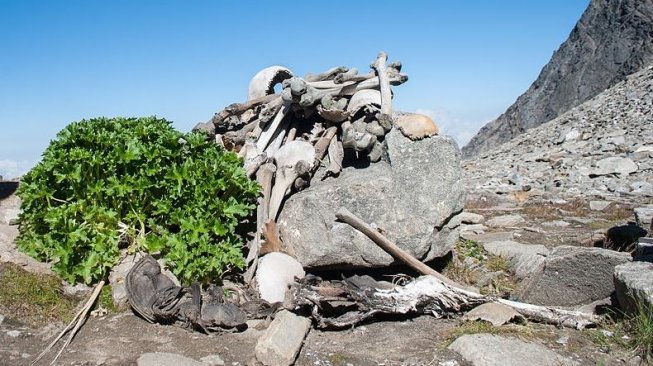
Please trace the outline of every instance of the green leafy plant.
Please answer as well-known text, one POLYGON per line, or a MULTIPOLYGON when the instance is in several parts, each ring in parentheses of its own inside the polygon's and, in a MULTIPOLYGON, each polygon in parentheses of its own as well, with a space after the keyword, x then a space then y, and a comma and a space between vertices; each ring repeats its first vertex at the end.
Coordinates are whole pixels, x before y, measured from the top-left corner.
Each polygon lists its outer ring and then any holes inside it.
POLYGON ((17 243, 20 249, 38 259, 52 262, 54 270, 69 282, 81 280, 90 283, 105 276, 107 271, 119 261, 120 247, 126 247, 131 251, 145 251, 163 256, 172 270, 183 282, 204 281, 217 278, 230 269, 243 267, 242 239, 236 232, 236 226, 251 214, 260 187, 246 176, 239 158, 197 133, 183 134, 173 129, 170 122, 152 117, 142 118, 100 118, 71 123, 58 134, 45 151, 42 159, 22 180, 18 191, 23 209, 20 218, 20 233, 17 243))

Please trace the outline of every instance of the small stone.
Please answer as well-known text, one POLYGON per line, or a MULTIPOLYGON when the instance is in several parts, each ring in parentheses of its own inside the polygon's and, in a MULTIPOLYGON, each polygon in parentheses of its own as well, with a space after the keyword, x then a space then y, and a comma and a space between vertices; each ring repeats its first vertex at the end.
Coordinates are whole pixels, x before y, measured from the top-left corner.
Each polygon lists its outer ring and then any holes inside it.
POLYGON ((571 225, 570 223, 562 220, 554 220, 552 221, 547 221, 542 223, 543 226, 554 227, 567 227, 571 225))
POLYGON ((577 140, 581 135, 581 134, 578 130, 574 128, 567 132, 564 138, 565 143, 566 142, 569 142, 577 140))
POLYGON ((221 358, 219 355, 211 355, 200 358, 200 359, 205 365, 210 366, 222 366, 226 363, 221 358))
POLYGON ((589 205, 591 210, 596 211, 602 211, 606 208, 612 203, 608 201, 590 201, 589 205))
POLYGON ((0 315, 0 324, 1 326, 4 321, 5 317, 4 315, 0 315))
POLYGON ((490 227, 499 227, 516 226, 524 223, 525 222, 524 218, 519 215, 513 214, 515 215, 509 215, 497 216, 486 221, 486 225, 490 227))
POLYGON ((563 345, 565 345, 567 344, 569 340, 569 336, 565 336, 567 335, 559 337, 556 341, 556 343, 563 345))
POLYGON ((137 366, 207 366, 203 363, 184 356, 178 354, 170 353, 154 352, 156 353, 147 353, 143 354, 138 358, 136 362, 137 366))
POLYGON ((292 365, 303 343, 304 338, 310 329, 311 323, 309 319, 298 316, 286 310, 284 310, 276 314, 275 318, 256 344, 255 353, 258 360, 265 365, 270 366, 277 366, 292 365))
POLYGON ((463 224, 481 224, 485 219, 483 215, 478 214, 466 211, 465 211, 458 215, 460 219, 463 224))
POLYGON ((22 333, 20 331, 16 330, 11 330, 6 332, 7 335, 13 338, 19 337, 22 333))
POLYGON ((515 320, 523 321, 524 317, 513 309, 503 304, 489 302, 476 307, 463 316, 463 319, 468 320, 481 320, 489 322, 494 326, 500 326, 515 320))
POLYGON ((459 366, 459 363, 455 360, 449 360, 447 361, 440 361, 438 364, 438 366, 459 366))

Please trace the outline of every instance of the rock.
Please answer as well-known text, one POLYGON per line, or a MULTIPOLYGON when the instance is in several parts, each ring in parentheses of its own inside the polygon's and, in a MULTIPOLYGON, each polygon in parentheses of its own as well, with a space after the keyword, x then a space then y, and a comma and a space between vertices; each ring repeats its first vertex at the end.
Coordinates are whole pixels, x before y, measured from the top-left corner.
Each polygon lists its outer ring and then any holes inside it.
POLYGON ((435 122, 428 116, 421 114, 403 114, 396 117, 395 125, 404 135, 412 140, 420 140, 424 138, 433 136, 438 134, 439 130, 435 122))
POLYGON ((646 206, 634 208, 635 219, 637 225, 645 229, 649 228, 653 219, 653 205, 646 205, 646 206))
POLYGON ((1 326, 4 321, 5 317, 4 315, 0 315, 0 324, 1 326))
POLYGON ((524 218, 519 215, 515 214, 510 214, 512 215, 507 215, 497 216, 490 219, 486 221, 486 225, 490 227, 505 227, 516 226, 525 223, 524 218))
POLYGON ((578 363, 563 357, 551 350, 539 344, 530 342, 525 342, 517 339, 488 334, 466 334, 457 339, 447 348, 458 353, 473 366, 539 366, 562 365, 578 365, 578 363))
POLYGON ((530 278, 520 296, 520 301, 538 305, 553 306, 573 306, 586 304, 609 296, 615 291, 612 277, 615 266, 630 261, 630 254, 605 249, 568 246, 559 246, 552 250, 546 258, 544 262, 530 278))
POLYGON ((466 211, 463 211, 459 216, 461 223, 466 224, 482 224, 485 219, 483 215, 478 214, 466 211))
POLYGON ((591 210, 596 211, 602 211, 606 208, 612 203, 608 201, 599 201, 593 200, 595 201, 590 201, 589 205, 591 210))
POLYGON ((564 142, 568 142, 577 140, 581 135, 582 134, 578 131, 579 130, 574 128, 565 134, 564 138, 564 142))
POLYGON ((200 358, 200 359, 204 364, 206 366, 221 366, 225 365, 225 363, 219 355, 211 355, 200 358))
POLYGON ((608 157, 603 159, 596 162, 596 168, 592 169, 589 173, 590 177, 593 177, 606 175, 617 174, 623 176, 625 176, 635 172, 638 170, 637 164, 636 164, 629 158, 612 157, 608 157))
POLYGON ((458 221, 455 216, 462 211, 464 200, 464 187, 460 182, 462 178, 459 151, 454 141, 448 137, 436 136, 419 141, 411 141, 394 128, 386 137, 390 164, 383 161, 369 165, 365 169, 345 168, 337 179, 314 180, 309 188, 294 194, 286 201, 278 219, 278 227, 285 246, 284 251, 290 253, 306 268, 351 268, 388 266, 396 261, 364 235, 347 225, 336 221, 335 212, 343 206, 370 224, 375 224, 390 240, 415 257, 424 261, 443 256, 450 252, 459 236, 458 228, 449 224, 458 221))
POLYGON ((304 339, 310 329, 311 323, 309 319, 298 316, 286 310, 278 312, 268 328, 259 339, 256 345, 255 350, 256 358, 265 365, 272 366, 292 365, 300 350, 304 339))
POLYGON ((143 354, 138 358, 136 362, 137 366, 207 366, 203 363, 184 356, 178 354, 170 353, 156 352, 154 353, 147 353, 143 354))
POLYGON ((543 227, 544 226, 551 227, 555 227, 562 228, 567 227, 571 225, 570 223, 562 220, 555 220, 551 221, 548 221, 542 222, 543 227))
POLYGON ((650 183, 645 181, 635 181, 637 182, 633 182, 630 186, 631 190, 630 193, 633 194, 645 196, 653 196, 653 184, 650 183))
POLYGON ((533 272, 537 270, 544 262, 546 257, 551 251, 542 245, 535 245, 523 244, 508 240, 506 241, 496 241, 483 243, 485 250, 494 255, 503 257, 509 261, 518 278, 525 278, 533 272))
POLYGON ((632 262, 616 266, 614 270, 614 282, 617 300, 623 310, 632 314, 637 312, 637 304, 641 304, 647 306, 653 306, 653 263, 643 262, 632 262))
POLYGON ((16 330, 10 330, 12 331, 7 331, 6 334, 10 337, 15 338, 19 337, 22 333, 20 331, 16 330))
MULTIPOLYGON (((463 149, 464 156, 469 157, 489 151, 521 134, 527 134, 535 127, 550 121, 618 83, 630 75, 653 62, 653 35, 646 30, 653 29, 653 4, 647 1, 635 0, 626 0, 615 3, 604 0, 592 0, 567 39, 553 55, 538 77, 524 94, 498 118, 484 126, 463 149)), ((644 114, 640 119, 645 123, 646 118, 644 114)), ((549 134, 550 139, 558 134, 549 134)), ((637 103, 630 99, 631 104, 637 103)))
POLYGON ((283 302, 286 293, 290 285, 297 279, 301 279, 305 276, 305 272, 301 264, 294 258, 286 254, 278 252, 272 252, 262 257, 259 262, 256 273, 256 279, 260 295, 262 299, 270 303, 283 302))
POLYGON ((20 209, 18 208, 7 208, 3 210, 2 209, 3 213, 0 223, 3 223, 9 225, 15 225, 17 221, 18 217, 20 213, 20 209))
POLYGON ((476 307, 464 315, 463 319, 472 321, 477 320, 481 320, 489 322, 494 326, 501 326, 515 320, 523 321, 525 318, 513 309, 503 304, 489 302, 476 307))

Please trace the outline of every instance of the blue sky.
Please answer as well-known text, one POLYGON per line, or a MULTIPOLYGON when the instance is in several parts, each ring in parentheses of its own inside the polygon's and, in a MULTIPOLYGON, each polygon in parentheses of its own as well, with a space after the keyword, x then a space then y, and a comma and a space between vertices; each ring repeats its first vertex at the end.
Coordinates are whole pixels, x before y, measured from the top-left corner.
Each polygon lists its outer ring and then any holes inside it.
POLYGON ((388 51, 390 60, 401 60, 410 81, 395 89, 394 108, 408 111, 421 111, 432 115, 444 131, 463 144, 485 123, 501 114, 535 79, 552 54, 565 39, 588 4, 590 0, 414 1, 399 2, 381 1, 128 1, 69 1, 0 0, 0 175, 8 178, 22 173, 36 162, 51 139, 71 121, 100 116, 137 116, 156 115, 173 121, 177 128, 184 131, 231 103, 245 100, 249 79, 261 68, 275 64, 287 66, 299 75, 322 71, 338 65, 357 67, 364 72, 380 50, 388 51))

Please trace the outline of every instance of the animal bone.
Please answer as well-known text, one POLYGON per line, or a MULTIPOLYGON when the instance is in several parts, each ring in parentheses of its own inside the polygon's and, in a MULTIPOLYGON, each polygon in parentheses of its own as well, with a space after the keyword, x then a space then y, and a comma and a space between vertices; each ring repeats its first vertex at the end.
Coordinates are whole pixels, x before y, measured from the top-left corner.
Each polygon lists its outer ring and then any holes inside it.
POLYGON ((364 152, 368 151, 373 147, 375 142, 377 141, 376 137, 368 133, 362 132, 358 132, 354 126, 351 123, 345 122, 342 128, 342 143, 344 148, 348 149, 352 149, 359 152, 364 152))
POLYGON ((274 86, 286 79, 293 77, 292 72, 287 68, 280 66, 272 66, 261 70, 250 80, 248 91, 248 100, 253 100, 270 94, 274 94, 274 86))
POLYGON ((280 97, 279 95, 272 94, 249 100, 244 103, 235 103, 231 104, 225 108, 221 111, 215 114, 211 121, 215 125, 217 126, 223 123, 225 119, 231 116, 238 115, 242 114, 249 110, 251 110, 260 105, 266 104, 280 97))
POLYGON ((374 142, 374 144, 368 154, 368 159, 372 162, 376 162, 380 161, 383 153, 383 150, 382 145, 378 140, 374 142))
POLYGON ((330 142, 328 150, 329 164, 326 175, 338 175, 342 170, 342 165, 344 157, 344 152, 342 142, 336 138, 332 138, 330 142))
POLYGON ((384 51, 380 52, 375 61, 371 66, 376 72, 379 82, 380 89, 381 95, 381 114, 391 116, 392 114, 392 104, 391 98, 392 98, 389 79, 386 69, 387 54, 384 51))
POLYGON ((322 81, 326 80, 331 79, 337 75, 342 73, 346 73, 349 69, 347 67, 341 66, 339 67, 335 67, 330 69, 325 72, 319 74, 313 75, 310 74, 306 75, 304 79, 307 81, 312 82, 322 81))
POLYGON ((281 124, 280 128, 278 128, 272 140, 268 146, 265 151, 271 156, 275 154, 273 153, 278 150, 282 144, 286 135, 289 124, 288 119, 285 119, 281 124))
POLYGON ((368 114, 374 113, 371 111, 380 109, 381 101, 381 95, 378 90, 370 89, 365 89, 357 92, 352 96, 347 107, 347 111, 349 112, 352 117, 358 115, 360 111, 364 111, 368 114))
POLYGON ((269 217, 269 212, 273 177, 277 168, 274 164, 270 163, 265 163, 259 168, 257 173, 256 178, 262 189, 262 204, 261 202, 262 210, 262 223, 267 221, 269 217))
POLYGON ((289 192, 292 185, 297 177, 311 170, 315 157, 315 148, 309 143, 305 141, 295 140, 284 145, 275 153, 274 158, 277 168, 275 182, 271 194, 269 214, 269 219, 276 220, 281 204, 284 198, 289 192))
POLYGON ((277 96, 262 107, 259 113, 259 118, 262 123, 267 123, 275 116, 276 116, 279 111, 282 107, 284 103, 282 96, 277 96))
POLYGON ((260 135, 256 144, 258 151, 264 151, 267 147, 270 141, 286 115, 290 109, 290 105, 284 104, 281 109, 276 115, 274 119, 260 135))
POLYGON ((320 139, 316 142, 315 147, 315 159, 313 163, 313 169, 316 170, 318 169, 322 161, 322 160, 326 154, 331 141, 337 132, 337 127, 333 126, 327 129, 320 139))

